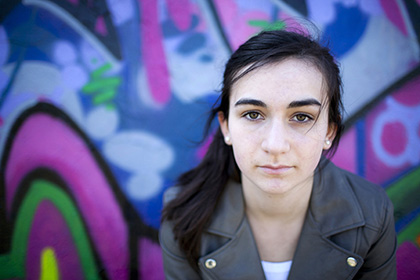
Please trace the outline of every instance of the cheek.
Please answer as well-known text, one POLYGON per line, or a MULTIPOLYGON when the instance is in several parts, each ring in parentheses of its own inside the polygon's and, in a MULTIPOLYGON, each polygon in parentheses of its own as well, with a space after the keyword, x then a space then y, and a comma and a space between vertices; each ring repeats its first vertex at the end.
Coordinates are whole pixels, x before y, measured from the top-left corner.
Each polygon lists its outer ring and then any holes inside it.
POLYGON ((321 137, 318 135, 317 135, 313 137, 309 139, 308 139, 307 143, 303 146, 306 146, 301 148, 304 150, 306 150, 307 153, 316 156, 317 154, 321 154, 324 146, 325 137, 321 137))
POLYGON ((316 147, 320 147, 322 151, 322 149, 327 136, 328 130, 328 126, 327 122, 319 121, 321 122, 318 122, 305 133, 304 138, 309 142, 311 146, 316 147))
POLYGON ((233 153, 235 161, 241 173, 246 172, 247 168, 247 165, 251 164, 250 163, 246 161, 249 161, 251 157, 247 157, 242 153, 240 149, 236 149, 234 145, 233 148, 233 153))
POLYGON ((316 166, 321 156, 324 146, 324 142, 325 138, 321 135, 317 133, 309 135, 308 134, 295 138, 293 149, 298 157, 304 160, 308 165, 312 165, 316 166))
POLYGON ((257 143, 253 142, 246 138, 237 137, 238 135, 233 139, 232 144, 233 152, 235 160, 238 166, 241 170, 248 165, 252 164, 253 159, 254 160, 257 143))
POLYGON ((297 153, 310 155, 315 153, 319 150, 322 150, 323 146, 323 138, 321 133, 320 135, 317 131, 311 130, 310 131, 306 131, 297 133, 290 133, 290 137, 291 136, 289 141, 292 147, 297 153))

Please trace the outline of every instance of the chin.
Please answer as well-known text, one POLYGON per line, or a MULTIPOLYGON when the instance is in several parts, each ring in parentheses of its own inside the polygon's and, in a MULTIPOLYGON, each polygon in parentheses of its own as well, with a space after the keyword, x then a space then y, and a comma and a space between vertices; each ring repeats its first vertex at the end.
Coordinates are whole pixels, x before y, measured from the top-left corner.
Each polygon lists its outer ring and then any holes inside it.
POLYGON ((294 187, 292 187, 288 184, 283 183, 285 182, 277 183, 270 182, 261 186, 260 184, 260 189, 264 192, 271 195, 282 195, 287 193, 294 187))

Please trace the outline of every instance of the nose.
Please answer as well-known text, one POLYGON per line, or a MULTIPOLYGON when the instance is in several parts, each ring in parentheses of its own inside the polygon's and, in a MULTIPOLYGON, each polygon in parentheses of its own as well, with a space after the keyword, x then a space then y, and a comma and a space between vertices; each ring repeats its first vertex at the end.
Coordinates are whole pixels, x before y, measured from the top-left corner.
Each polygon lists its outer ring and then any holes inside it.
POLYGON ((266 125, 267 127, 262 136, 263 140, 261 144, 262 149, 266 152, 275 155, 285 153, 290 150, 290 132, 288 132, 285 124, 280 121, 274 121, 266 125))

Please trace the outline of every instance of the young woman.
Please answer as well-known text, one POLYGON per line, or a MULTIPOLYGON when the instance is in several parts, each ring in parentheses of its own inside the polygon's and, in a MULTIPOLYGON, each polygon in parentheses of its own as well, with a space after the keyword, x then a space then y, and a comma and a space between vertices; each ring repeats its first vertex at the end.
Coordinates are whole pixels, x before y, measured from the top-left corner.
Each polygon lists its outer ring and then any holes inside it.
POLYGON ((167 279, 396 279, 395 251, 396 245, 392 204, 381 188, 335 166, 323 154, 334 151, 338 144, 342 130, 341 80, 338 67, 328 50, 307 36, 285 31, 265 31, 248 40, 232 55, 226 66, 220 101, 210 117, 208 128, 216 115, 221 126, 200 165, 180 177, 179 186, 171 188, 165 193, 160 239, 167 279))

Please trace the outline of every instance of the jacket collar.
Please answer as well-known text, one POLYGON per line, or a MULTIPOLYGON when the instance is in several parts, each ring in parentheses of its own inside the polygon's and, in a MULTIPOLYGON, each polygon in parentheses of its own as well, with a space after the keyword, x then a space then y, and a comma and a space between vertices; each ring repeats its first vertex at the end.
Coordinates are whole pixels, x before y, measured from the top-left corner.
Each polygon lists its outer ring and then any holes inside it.
MULTIPOLYGON (((314 224, 324 238, 333 235, 339 232, 364 225, 365 221, 360 206, 350 185, 341 174, 343 171, 337 167, 325 158, 322 158, 315 172, 313 188, 308 212, 312 216, 314 224)), ((214 215, 207 232, 209 232, 231 238, 235 235, 237 229, 245 217, 245 206, 241 184, 236 182, 231 181, 227 184, 226 189, 214 215)))

